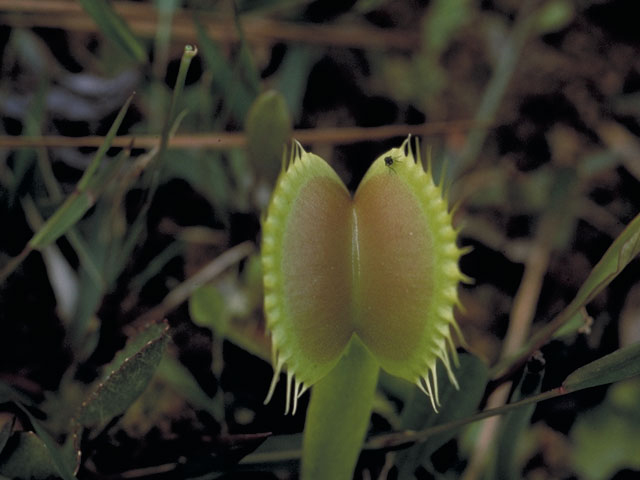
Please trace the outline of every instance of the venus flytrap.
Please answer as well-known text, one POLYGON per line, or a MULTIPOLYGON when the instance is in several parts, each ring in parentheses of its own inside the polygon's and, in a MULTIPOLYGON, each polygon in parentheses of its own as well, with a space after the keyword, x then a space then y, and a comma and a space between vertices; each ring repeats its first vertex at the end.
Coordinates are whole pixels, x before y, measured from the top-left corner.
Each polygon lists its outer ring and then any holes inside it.
POLYGON ((370 167, 353 197, 331 167, 318 156, 305 152, 299 144, 295 144, 279 178, 263 226, 262 255, 267 323, 272 333, 274 376, 266 401, 272 396, 281 372, 287 371, 285 412, 296 412, 298 399, 309 387, 314 386, 306 422, 303 449, 302 478, 351 479, 369 421, 379 368, 416 384, 429 397, 434 409, 438 406, 436 367, 441 360, 452 384, 457 385, 450 358, 457 361, 451 330, 459 331, 453 315, 454 306, 458 305, 457 283, 467 279, 458 269, 458 260, 465 251, 456 245, 457 232, 452 226, 452 214, 448 209, 442 186, 433 182, 430 165, 425 172, 416 143, 415 154, 409 137, 403 144, 379 157, 370 167))

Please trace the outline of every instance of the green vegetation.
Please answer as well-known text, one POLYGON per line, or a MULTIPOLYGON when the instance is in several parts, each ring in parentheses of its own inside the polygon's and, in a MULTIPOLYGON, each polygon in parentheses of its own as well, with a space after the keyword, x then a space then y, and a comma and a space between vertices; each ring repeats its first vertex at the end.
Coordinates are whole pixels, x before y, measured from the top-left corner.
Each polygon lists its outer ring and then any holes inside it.
MULTIPOLYGON (((639 37, 634 2, 581 0, 432 0, 427 2, 247 0, 228 1, 8 0, 0 4, 0 112, 0 462, 0 479, 183 478, 313 478, 344 475, 360 451, 353 478, 400 479, 584 478, 590 480, 638 476, 640 377, 640 263, 640 102, 639 37), (436 182, 456 207, 446 215, 458 233, 456 278, 471 278, 450 302, 463 335, 453 372, 460 389, 450 382, 444 362, 429 363, 432 382, 421 386, 439 397, 438 412, 417 385, 385 372, 385 356, 372 360, 397 333, 375 314, 376 329, 387 333, 380 343, 351 342, 323 367, 331 372, 303 395, 273 351, 265 313, 261 245, 268 205, 292 139, 328 162, 336 185, 353 195, 370 166, 383 180, 401 180, 408 162, 398 150, 386 160, 386 154, 411 133, 428 149, 436 182), (284 377, 265 406, 273 369, 282 367, 284 377), (297 414, 283 414, 293 394, 297 414), (333 403, 355 388, 344 404, 333 403)), ((389 289, 418 277, 407 266, 394 268, 379 282, 389 289)), ((291 346, 282 339, 293 328, 314 332, 312 316, 273 332, 280 353, 291 346)), ((316 279, 299 271, 300 302, 318 298, 316 279)), ((288 243, 314 243, 304 232, 287 232, 288 243)), ((392 261, 399 245, 387 240, 379 255, 392 261)), ((314 357, 306 355, 304 368, 315 375, 314 357)), ((384 202, 395 207, 396 198, 381 190, 384 202)), ((388 231, 369 237, 372 246, 388 231)))

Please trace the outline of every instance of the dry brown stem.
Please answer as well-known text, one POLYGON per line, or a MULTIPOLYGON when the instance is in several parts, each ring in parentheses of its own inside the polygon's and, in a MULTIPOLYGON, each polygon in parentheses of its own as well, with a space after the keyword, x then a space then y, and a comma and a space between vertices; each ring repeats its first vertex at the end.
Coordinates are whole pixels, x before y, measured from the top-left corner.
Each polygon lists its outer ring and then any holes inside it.
MULTIPOLYGON (((249 16, 244 16, 243 21, 244 34, 250 43, 288 42, 347 47, 413 50, 419 46, 420 37, 418 32, 408 32, 404 30, 390 30, 361 25, 302 24, 249 16)), ((25 27, 49 27, 81 32, 96 32, 97 28, 94 22, 84 11, 78 2, 66 0, 0 0, 0 19, 2 23, 25 27)), ((127 1, 114 1, 112 6, 121 15, 135 33, 143 37, 151 38, 155 35, 157 27, 157 11, 151 3, 142 3, 127 1)), ((209 12, 197 12, 198 21, 202 24, 213 39, 226 43, 238 41, 238 34, 232 18, 224 18, 209 12)), ((197 37, 193 19, 194 12, 178 9, 174 13, 172 40, 179 43, 194 42, 197 37)))
MULTIPOLYGON (((440 135, 467 130, 475 126, 471 120, 431 122, 418 125, 393 125, 377 127, 356 127, 304 129, 294 131, 292 137, 304 144, 347 144, 361 141, 376 140, 405 136, 410 134, 419 136, 440 135)), ((76 148, 81 147, 98 147, 105 141, 103 136, 74 137, 52 136, 35 137, 15 136, 0 136, 0 148, 17 149, 15 148, 56 147, 76 148)), ((245 145, 245 135, 240 132, 216 132, 210 133, 176 135, 169 140, 169 148, 201 148, 219 150, 241 147, 245 145)), ((157 145, 160 139, 160 135, 148 135, 132 136, 117 136, 112 143, 112 147, 119 147, 152 148, 157 145)))

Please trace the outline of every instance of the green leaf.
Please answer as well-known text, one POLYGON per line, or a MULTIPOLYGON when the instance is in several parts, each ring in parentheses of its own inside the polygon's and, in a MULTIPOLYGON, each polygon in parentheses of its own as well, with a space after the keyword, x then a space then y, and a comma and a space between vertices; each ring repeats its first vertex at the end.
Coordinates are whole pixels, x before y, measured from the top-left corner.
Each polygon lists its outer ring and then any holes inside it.
POLYGON ((601 385, 616 382, 633 376, 640 375, 640 342, 620 349, 580 368, 576 370, 567 377, 563 383, 564 389, 570 392, 601 385))
POLYGON ((265 469, 272 469, 274 464, 281 462, 291 463, 294 460, 298 460, 301 456, 303 436, 302 432, 295 434, 277 435, 268 437, 254 452, 248 455, 240 461, 240 465, 264 466, 265 469))
POLYGON ((92 18, 105 36, 111 41, 118 46, 133 59, 141 63, 146 62, 147 58, 146 52, 144 46, 132 32, 124 20, 115 11, 107 0, 78 0, 84 9, 92 18))
MULTIPOLYGON (((521 474, 521 463, 518 457, 518 447, 523 444, 522 439, 530 423, 536 404, 530 404, 521 408, 515 409, 505 414, 501 421, 497 438, 497 446, 488 470, 487 478, 519 478, 521 474)), ((533 358, 528 364, 524 374, 515 389, 511 402, 515 402, 540 393, 543 375, 544 371, 540 369, 541 363, 533 358)))
POLYGON ((162 251, 155 256, 138 275, 131 280, 130 285, 130 291, 137 292, 141 289, 154 277, 160 274, 163 268, 165 268, 168 262, 177 257, 180 257, 184 251, 184 245, 179 240, 171 243, 162 251))
MULTIPOLYGON (((488 369, 484 362, 477 357, 467 353, 460 355, 460 367, 454 370, 461 389, 457 390, 450 382, 442 365, 438 365, 438 389, 440 393, 441 407, 439 413, 435 413, 431 405, 420 390, 414 386, 413 393, 402 413, 402 428, 406 430, 421 430, 437 425, 463 418, 475 412, 484 392, 488 378, 488 369)), ((421 465, 429 464, 431 455, 441 446, 455 436, 459 429, 453 429, 448 431, 431 436, 426 442, 417 444, 406 450, 398 452, 396 459, 399 480, 413 478, 413 472, 421 465)))
POLYGON ((172 149, 166 153, 167 160, 165 164, 167 175, 184 179, 199 193, 207 198, 217 210, 224 211, 228 210, 233 190, 233 186, 225 169, 220 154, 216 152, 209 152, 172 149))
POLYGON ((80 220, 93 204, 93 199, 89 194, 85 193, 73 192, 65 201, 37 232, 29 242, 29 246, 34 249, 41 249, 50 245, 54 242, 80 220))
POLYGON ((276 74, 278 78, 277 83, 278 89, 286 100, 289 111, 294 119, 299 120, 302 114, 303 100, 307 85, 307 81, 312 68, 317 62, 321 54, 322 50, 306 45, 302 45, 288 44, 286 54, 276 74))
POLYGON ((185 367, 177 360, 169 355, 165 355, 160 363, 157 372, 159 378, 180 394, 194 407, 205 411, 212 415, 214 419, 220 422, 224 421, 224 405, 222 399, 212 398, 207 395, 202 389, 189 370, 185 367))
POLYGON ((16 417, 12 415, 10 419, 5 418, 3 423, 0 429, 0 454, 1 454, 8 440, 12 433, 16 418, 16 417))
POLYGON ((430 4, 428 13, 425 18, 423 28, 424 42, 426 49, 431 55, 438 56, 444 51, 449 44, 455 37, 456 33, 470 20, 472 13, 472 3, 468 0, 436 0, 430 4))
POLYGON ((292 121, 284 97, 278 92, 271 90, 261 94, 254 102, 250 109, 246 120, 245 127, 247 138, 247 153, 250 161, 256 170, 264 175, 269 175, 274 182, 281 167, 284 148, 292 133, 292 121))
POLYGON ((193 322, 197 325, 208 328, 216 335, 222 337, 225 335, 229 320, 229 313, 226 307, 226 300, 220 291, 214 286, 210 284, 206 284, 199 287, 192 295, 189 299, 189 310, 193 322))
POLYGON ((150 324, 141 332, 129 340, 124 349, 117 354, 114 359, 105 369, 105 373, 92 392, 83 403, 77 416, 77 421, 85 426, 103 425, 114 417, 124 412, 140 395, 146 388, 162 358, 167 340, 168 325, 164 323, 150 324))
POLYGON ((27 478, 37 480, 60 476, 58 470, 47 448, 42 440, 34 432, 17 432, 15 435, 17 441, 17 445, 11 454, 0 466, 0 474, 4 475, 10 478, 27 478))
MULTIPOLYGON (((587 388, 625 379, 639 374, 640 342, 615 352, 581 368, 569 375, 561 387, 555 388, 502 406, 487 410, 456 420, 436 425, 420 431, 408 431, 392 434, 380 435, 371 439, 367 444, 368 448, 376 449, 383 448, 387 449, 393 446, 398 446, 413 442, 421 442, 430 440, 433 436, 491 416, 502 415, 542 401, 561 396, 587 388)), ((634 407, 637 411, 637 401, 634 400, 634 407)))
POLYGON ((613 280, 640 251, 640 214, 634 218, 620 235, 616 239, 593 269, 569 307, 575 310, 587 304, 613 280))
POLYGON ((16 403, 21 410, 27 415, 32 425, 35 432, 48 451, 51 460, 57 469, 58 474, 65 480, 76 480, 73 470, 77 469, 79 465, 80 452, 75 450, 63 450, 61 446, 56 442, 48 432, 32 414, 20 403, 16 403))
MULTIPOLYGON (((271 433, 265 433, 240 434, 224 435, 216 447, 216 454, 199 453, 195 452, 188 456, 178 470, 183 475, 175 475, 170 478, 181 478, 195 480, 211 480, 219 478, 251 478, 251 474, 243 475, 243 468, 235 469, 234 467, 239 461, 247 456, 269 438, 271 433), (234 472, 229 476, 230 469, 234 472)), ((255 469, 250 467, 251 471, 255 469)))
POLYGON ((14 401, 20 402, 29 406, 31 403, 29 398, 23 394, 17 391, 12 387, 6 383, 0 380, 0 404, 9 402, 14 401))
POLYGON ((613 478, 616 472, 625 468, 640 469, 640 435, 640 416, 637 411, 640 400, 640 381, 636 380, 613 385, 609 390, 603 403, 579 416, 570 433, 572 452, 571 464, 578 477, 587 480, 605 480, 613 478))
MULTIPOLYGON (((638 214, 615 240, 592 270, 587 278, 570 304, 551 322, 530 339, 513 358, 509 358, 498 363, 492 370, 492 376, 496 378, 502 376, 511 366, 528 357, 530 352, 537 348, 567 323, 571 321, 575 322, 575 316, 619 274, 637 255, 640 251, 640 214, 638 214)), ((562 334, 569 333, 564 328, 562 334)))
POLYGON ((86 239, 87 254, 103 279, 103 282, 97 283, 90 280, 92 276, 83 263, 79 273, 79 285, 78 302, 72 320, 67 328, 67 339, 74 353, 76 359, 86 359, 93 351, 97 345, 99 330, 95 314, 102 301, 105 292, 110 290, 115 280, 121 272, 122 258, 120 254, 119 242, 124 229, 113 227, 117 215, 122 215, 118 220, 124 224, 124 213, 120 211, 120 196, 112 195, 112 191, 107 191, 103 201, 99 202, 90 216, 82 224, 83 235, 86 239))
POLYGON ((535 28, 539 34, 546 34, 556 32, 567 26, 575 18, 575 8, 572 1, 567 0, 550 0, 543 5, 537 13, 537 20, 535 28))

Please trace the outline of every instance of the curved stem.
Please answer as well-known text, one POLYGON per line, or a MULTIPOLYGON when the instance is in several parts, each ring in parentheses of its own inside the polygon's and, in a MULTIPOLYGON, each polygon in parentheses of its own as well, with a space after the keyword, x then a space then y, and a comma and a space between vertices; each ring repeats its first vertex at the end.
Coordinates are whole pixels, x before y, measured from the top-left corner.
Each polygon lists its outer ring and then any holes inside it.
POLYGON ((359 339, 354 335, 345 353, 333 370, 313 387, 312 395, 307 414, 303 440, 302 469, 301 480, 321 479, 346 480, 352 479, 357 460, 365 437, 371 414, 379 370, 379 365, 359 339))

